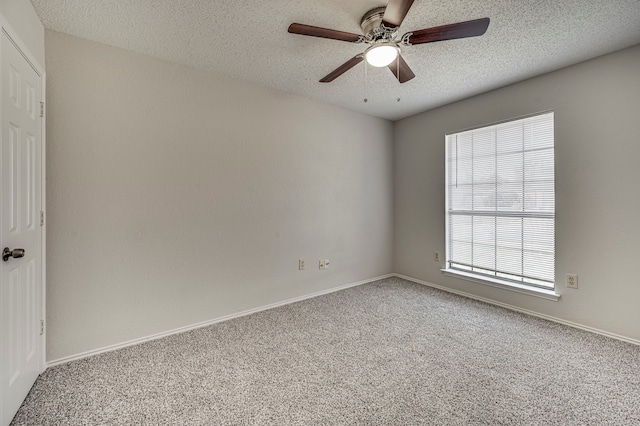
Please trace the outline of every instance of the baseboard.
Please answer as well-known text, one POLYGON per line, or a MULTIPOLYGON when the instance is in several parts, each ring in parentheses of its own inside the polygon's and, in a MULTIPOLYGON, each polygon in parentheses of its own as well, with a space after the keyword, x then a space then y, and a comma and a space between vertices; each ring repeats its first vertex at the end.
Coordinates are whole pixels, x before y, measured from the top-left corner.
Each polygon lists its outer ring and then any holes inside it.
POLYGON ((190 325, 123 342, 65 357, 50 361, 46 363, 47 368, 73 361, 139 344, 150 341, 200 328, 263 311, 331 293, 376 281, 396 276, 394 273, 385 275, 320 291, 286 300, 224 316, 190 325))
POLYGON ((399 274, 395 273, 390 275, 416 283, 441 290, 501 307, 557 323, 612 338, 622 341, 640 346, 640 340, 634 339, 595 328, 544 314, 496 301, 446 287, 399 274))

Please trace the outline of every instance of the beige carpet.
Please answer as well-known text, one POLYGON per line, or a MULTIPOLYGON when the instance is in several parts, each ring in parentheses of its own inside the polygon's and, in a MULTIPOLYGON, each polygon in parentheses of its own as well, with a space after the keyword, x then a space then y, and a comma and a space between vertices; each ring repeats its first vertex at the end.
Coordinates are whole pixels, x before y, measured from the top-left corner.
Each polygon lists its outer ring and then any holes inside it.
POLYGON ((354 288, 174 336, 48 369, 38 380, 14 420, 15 425, 104 425, 131 424, 158 425, 235 425, 266 424, 328 425, 337 424, 368 425, 640 425, 640 347, 520 314, 394 278, 354 288))

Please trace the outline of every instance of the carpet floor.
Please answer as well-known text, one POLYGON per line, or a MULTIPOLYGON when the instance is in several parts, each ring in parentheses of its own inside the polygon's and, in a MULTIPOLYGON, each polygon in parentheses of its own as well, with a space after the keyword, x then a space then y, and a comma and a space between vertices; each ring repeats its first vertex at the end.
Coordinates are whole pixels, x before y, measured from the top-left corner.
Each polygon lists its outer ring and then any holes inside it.
POLYGON ((40 376, 14 419, 13 425, 263 425, 640 425, 640 347, 518 313, 395 278, 390 278, 146 343, 53 367, 40 376))

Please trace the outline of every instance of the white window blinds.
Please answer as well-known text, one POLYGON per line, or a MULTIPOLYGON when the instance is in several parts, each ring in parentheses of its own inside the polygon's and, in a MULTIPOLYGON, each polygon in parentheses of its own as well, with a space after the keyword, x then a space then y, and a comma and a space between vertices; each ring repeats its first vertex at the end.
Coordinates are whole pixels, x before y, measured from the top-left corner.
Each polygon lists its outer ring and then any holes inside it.
POLYGON ((555 252, 554 131, 554 116, 552 112, 531 117, 453 134, 446 136, 447 175, 446 198, 447 268, 532 286, 554 289, 555 252))

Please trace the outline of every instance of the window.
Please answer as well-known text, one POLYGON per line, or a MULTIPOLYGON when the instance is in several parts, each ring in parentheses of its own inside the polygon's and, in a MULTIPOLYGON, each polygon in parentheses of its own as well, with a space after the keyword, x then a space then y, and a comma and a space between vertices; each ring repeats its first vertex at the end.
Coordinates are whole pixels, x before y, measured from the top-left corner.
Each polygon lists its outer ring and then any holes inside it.
POLYGON ((555 202, 554 179, 554 116, 552 112, 447 135, 446 140, 446 271, 453 273, 459 272, 479 278, 489 278, 492 282, 553 290, 555 274, 555 202))

